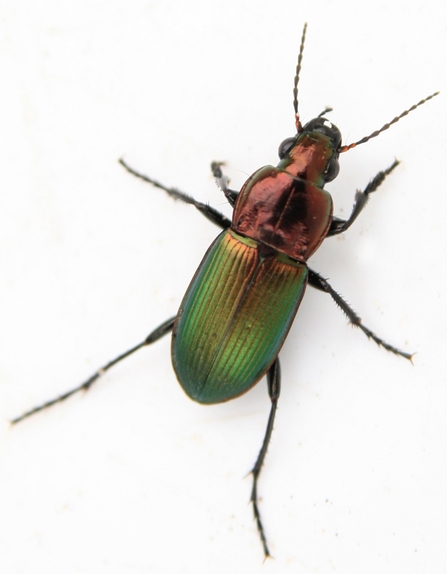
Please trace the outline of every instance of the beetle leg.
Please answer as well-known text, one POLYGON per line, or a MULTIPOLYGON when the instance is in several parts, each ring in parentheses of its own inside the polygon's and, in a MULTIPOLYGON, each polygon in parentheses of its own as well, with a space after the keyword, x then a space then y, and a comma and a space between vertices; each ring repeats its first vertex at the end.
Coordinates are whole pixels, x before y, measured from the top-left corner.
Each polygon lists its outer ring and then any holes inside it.
POLYGON ((221 168, 226 162, 217 162, 215 161, 211 163, 211 169, 214 176, 217 184, 221 190, 224 194, 231 206, 234 207, 237 197, 239 192, 230 189, 226 186, 230 181, 229 177, 224 175, 221 168))
POLYGON ((212 207, 196 200, 189 195, 175 188, 170 188, 151 178, 136 171, 125 163, 125 161, 121 158, 119 162, 129 173, 151 184, 156 187, 165 191, 172 198, 194 206, 199 212, 212 222, 223 229, 229 228, 231 224, 230 220, 218 211, 212 207))
POLYGON ((367 337, 375 341, 378 345, 395 354, 403 357, 411 361, 413 354, 402 351, 386 342, 362 324, 362 320, 350 306, 331 286, 323 277, 316 272, 309 269, 309 274, 308 279, 310 285, 317 289, 328 293, 339 307, 347 316, 351 324, 360 328, 365 333, 367 337))
POLYGON ((137 351, 143 347, 155 342, 173 329, 175 317, 166 321, 149 334, 144 341, 125 352, 106 364, 88 379, 80 385, 65 393, 30 410, 11 420, 11 424, 15 424, 34 414, 62 401, 79 392, 88 390, 96 380, 112 367, 137 351))
POLYGON ((385 179, 387 175, 389 175, 399 163, 396 159, 391 166, 385 170, 379 172, 367 185, 363 192, 357 191, 355 196, 355 200, 352 212, 349 218, 345 220, 335 217, 332 222, 327 236, 337 235, 347 230, 356 219, 368 202, 369 195, 378 189, 385 179))
POLYGON ((265 434, 260 452, 254 466, 251 471, 253 478, 253 485, 250 499, 253 506, 254 516, 263 547, 264 553, 266 558, 270 556, 266 538, 259 510, 258 503, 257 485, 260 474, 268 448, 272 433, 277 406, 280 393, 280 366, 279 359, 276 359, 267 372, 267 377, 268 391, 271 402, 271 408, 266 429, 265 434))

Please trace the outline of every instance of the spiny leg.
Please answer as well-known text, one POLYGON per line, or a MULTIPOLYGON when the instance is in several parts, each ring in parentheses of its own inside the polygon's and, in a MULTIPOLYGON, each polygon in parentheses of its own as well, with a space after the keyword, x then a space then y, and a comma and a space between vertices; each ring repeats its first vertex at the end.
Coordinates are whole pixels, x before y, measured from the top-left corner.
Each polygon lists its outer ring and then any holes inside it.
POLYGON ((356 191, 355 200, 352 212, 350 216, 346 221, 335 217, 332 222, 327 236, 333 236, 344 232, 349 228, 359 215, 368 202, 369 195, 378 189, 385 179, 397 166, 399 163, 396 159, 390 167, 380 172, 371 180, 363 191, 356 191))
POLYGON ((102 367, 88 379, 80 385, 65 393, 30 410, 11 420, 11 424, 15 424, 25 419, 38 412, 46 409, 56 404, 65 400, 78 392, 88 390, 94 382, 112 367, 145 346, 149 345, 155 342, 173 329, 175 317, 166 321, 149 334, 144 341, 120 355, 102 367))
POLYGON ((411 361, 413 354, 402 351, 388 343, 379 337, 368 328, 363 325, 361 319, 345 300, 339 295, 323 277, 313 270, 309 269, 309 284, 315 288, 329 294, 335 302, 348 318, 349 322, 353 325, 360 328, 365 334, 369 338, 375 341, 378 345, 395 354, 403 357, 411 361))
POLYGON ((271 438, 278 401, 280 394, 280 378, 281 380, 279 359, 276 359, 267 372, 267 379, 268 391, 271 402, 271 408, 265 433, 262 446, 254 466, 251 471, 253 478, 253 483, 251 495, 251 502, 253 506, 254 517, 261 540, 264 552, 266 558, 271 556, 270 555, 258 505, 258 498, 257 489, 258 481, 271 438))
POLYGON ((129 173, 151 184, 156 187, 165 191, 172 198, 194 206, 196 209, 210 221, 223 229, 227 229, 231 225, 231 221, 217 210, 210 206, 196 200, 187 194, 175 188, 170 188, 151 178, 136 171, 128 165, 126 163, 122 158, 119 162, 129 173))
POLYGON ((225 162, 219 162, 215 161, 211 163, 211 169, 214 177, 218 186, 224 194, 226 198, 232 207, 234 207, 239 192, 228 188, 228 183, 230 182, 230 178, 224 174, 221 168, 222 166, 226 165, 225 162))

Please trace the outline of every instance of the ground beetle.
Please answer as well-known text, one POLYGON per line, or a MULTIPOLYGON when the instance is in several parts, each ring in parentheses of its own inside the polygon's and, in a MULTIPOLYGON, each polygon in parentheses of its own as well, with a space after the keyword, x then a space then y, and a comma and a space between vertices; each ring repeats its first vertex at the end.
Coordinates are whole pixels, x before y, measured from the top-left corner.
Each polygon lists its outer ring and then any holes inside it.
POLYGON ((278 355, 297 312, 307 284, 329 294, 351 322, 379 345, 396 354, 411 360, 411 355, 387 343, 362 324, 358 315, 321 275, 308 268, 306 262, 326 237, 340 234, 349 228, 367 203, 369 195, 377 189, 398 164, 395 160, 390 167, 378 173, 362 192, 357 191, 352 212, 347 221, 333 216, 332 197, 323 187, 339 174, 339 155, 375 137, 413 110, 437 94, 433 94, 413 106, 373 133, 350 145, 341 145, 342 136, 339 129, 323 116, 332 110, 327 109, 303 126, 298 113, 298 84, 307 25, 304 25, 294 81, 294 100, 296 135, 283 141, 279 147, 280 162, 277 167, 265 166, 254 173, 246 182, 239 193, 227 188, 229 181, 222 173, 223 163, 213 162, 212 170, 218 184, 234 210, 232 222, 214 209, 173 188, 169 188, 154 180, 134 171, 121 159, 121 164, 134 175, 165 191, 173 198, 193 205, 204 215, 223 230, 208 250, 192 280, 176 316, 163 323, 142 342, 108 363, 80 386, 15 418, 11 423, 16 423, 91 386, 103 373, 139 349, 156 341, 172 330, 172 361, 178 380, 189 397, 200 403, 213 404, 232 399, 246 392, 266 374, 271 408, 262 446, 252 471, 253 479, 251 498, 255 519, 266 558, 270 555, 258 507, 257 484, 271 436, 280 389, 280 368, 278 355))

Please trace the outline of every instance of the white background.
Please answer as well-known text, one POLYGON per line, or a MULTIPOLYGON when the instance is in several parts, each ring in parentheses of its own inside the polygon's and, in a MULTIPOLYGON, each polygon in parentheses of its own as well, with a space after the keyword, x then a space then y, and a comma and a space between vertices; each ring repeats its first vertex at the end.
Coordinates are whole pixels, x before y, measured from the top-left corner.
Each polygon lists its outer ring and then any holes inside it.
POLYGON ((446 15, 443 1, 214 1, 43 1, 3 2, 0 11, 0 419, 0 572, 7 574, 265 572, 379 574, 446 573, 447 502, 446 259, 445 99, 446 15), (341 157, 341 174, 330 187, 338 214, 347 217, 356 191, 397 156, 402 162, 346 236, 327 240, 311 263, 347 298, 371 328, 396 345, 417 353, 413 365, 378 348, 351 327, 328 296, 309 289, 282 354, 283 389, 273 438, 260 484, 261 509, 274 560, 264 562, 249 503, 250 477, 244 479, 260 447, 269 408, 264 381, 239 400, 208 408, 188 400, 175 380, 170 362, 168 337, 121 364, 83 396, 71 399, 10 429, 6 420, 78 384, 105 362, 142 340, 156 326, 175 313, 189 280, 218 229, 194 211, 128 175, 116 162, 123 155, 132 166, 230 213, 209 172, 210 160, 226 160, 235 189, 259 166, 277 162, 278 143, 293 134, 292 83, 303 23, 309 23, 299 94, 302 119, 307 122, 329 104, 335 108, 330 118, 341 130, 346 144, 361 138, 435 90, 445 91, 381 136, 341 157))

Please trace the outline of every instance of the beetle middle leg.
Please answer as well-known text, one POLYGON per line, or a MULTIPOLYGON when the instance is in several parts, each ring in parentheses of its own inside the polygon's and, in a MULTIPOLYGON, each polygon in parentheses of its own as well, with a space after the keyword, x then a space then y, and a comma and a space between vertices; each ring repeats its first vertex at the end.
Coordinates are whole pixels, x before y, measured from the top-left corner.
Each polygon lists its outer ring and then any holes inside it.
POLYGON ((365 334, 369 338, 375 341, 378 345, 395 354, 403 357, 411 361, 413 354, 402 351, 390 344, 384 341, 368 328, 362 324, 362 320, 352 308, 332 287, 322 276, 313 270, 309 269, 308 281, 311 286, 330 295, 334 301, 345 314, 348 318, 350 323, 355 326, 360 328, 365 334))
POLYGON ((396 159, 392 165, 388 168, 379 172, 368 184, 364 190, 356 192, 354 205, 351 214, 347 220, 343 220, 334 216, 327 236, 337 235, 347 230, 356 219, 368 202, 369 195, 378 189, 385 179, 397 166, 399 163, 396 159))
POLYGON ((251 471, 253 478, 253 485, 250 499, 253 506, 254 516, 263 547, 264 553, 266 558, 270 556, 266 538, 259 510, 258 503, 257 485, 260 474, 268 448, 272 433, 278 400, 280 395, 280 366, 279 359, 276 359, 267 372, 267 379, 268 391, 271 402, 271 408, 265 433, 261 449, 257 459, 251 471))

